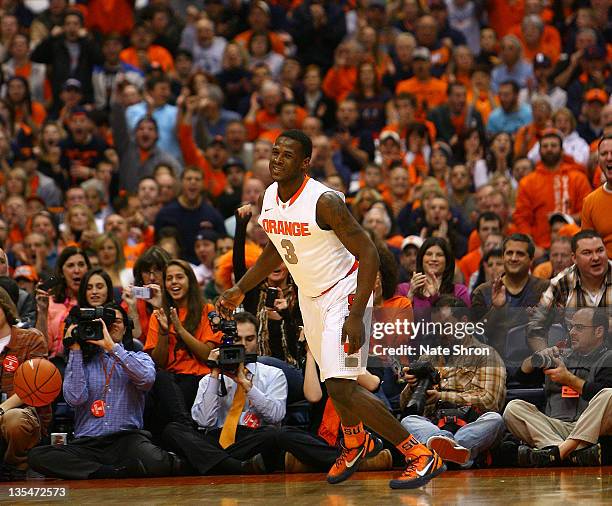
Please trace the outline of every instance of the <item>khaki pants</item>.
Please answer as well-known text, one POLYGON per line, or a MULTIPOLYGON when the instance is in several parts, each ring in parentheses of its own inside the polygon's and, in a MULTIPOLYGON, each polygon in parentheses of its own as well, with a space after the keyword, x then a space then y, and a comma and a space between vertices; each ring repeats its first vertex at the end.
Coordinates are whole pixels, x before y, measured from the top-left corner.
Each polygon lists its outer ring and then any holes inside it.
POLYGON ((507 406, 504 412, 503 417, 508 429, 513 435, 532 447, 539 448, 561 444, 565 439, 572 439, 594 444, 598 441, 600 435, 612 435, 612 388, 605 388, 593 397, 585 410, 580 416, 576 422, 566 422, 551 418, 542 413, 533 405, 522 400, 512 400, 507 406))
POLYGON ((6 450, 4 456, 4 462, 22 469, 27 469, 27 455, 29 450, 39 443, 41 436, 40 422, 36 414, 32 409, 26 408, 15 408, 7 411, 0 419, 0 435, 6 446, 6 450))

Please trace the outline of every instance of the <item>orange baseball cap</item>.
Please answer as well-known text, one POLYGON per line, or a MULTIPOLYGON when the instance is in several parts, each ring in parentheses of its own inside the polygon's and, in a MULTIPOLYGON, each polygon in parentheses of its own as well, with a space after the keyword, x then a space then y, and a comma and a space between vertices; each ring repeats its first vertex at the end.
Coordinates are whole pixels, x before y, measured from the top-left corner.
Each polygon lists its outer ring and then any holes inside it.
POLYGON ((608 101, 608 95, 605 90, 597 88, 589 89, 585 94, 584 98, 586 102, 597 101, 601 102, 605 105, 608 101))
POLYGON ((24 278, 35 283, 38 279, 38 275, 36 270, 34 266, 28 265, 22 265, 15 268, 13 276, 14 279, 24 278))
POLYGON ((559 236, 563 236, 571 238, 581 230, 579 226, 574 223, 564 225, 559 229, 558 234, 559 236))

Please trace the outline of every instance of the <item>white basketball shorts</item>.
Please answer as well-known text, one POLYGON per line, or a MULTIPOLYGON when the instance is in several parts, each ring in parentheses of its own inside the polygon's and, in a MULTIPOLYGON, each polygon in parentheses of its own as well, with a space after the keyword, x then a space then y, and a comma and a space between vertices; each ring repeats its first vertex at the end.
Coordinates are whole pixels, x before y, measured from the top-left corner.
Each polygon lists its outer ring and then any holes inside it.
POLYGON ((310 350, 319 366, 321 381, 331 378, 340 378, 356 380, 359 375, 365 372, 368 356, 373 297, 370 298, 364 317, 365 343, 357 353, 349 356, 344 350, 344 343, 342 339, 342 328, 352 303, 357 285, 358 269, 340 281, 327 292, 317 297, 308 297, 299 293, 299 303, 304 325, 304 333, 310 350))

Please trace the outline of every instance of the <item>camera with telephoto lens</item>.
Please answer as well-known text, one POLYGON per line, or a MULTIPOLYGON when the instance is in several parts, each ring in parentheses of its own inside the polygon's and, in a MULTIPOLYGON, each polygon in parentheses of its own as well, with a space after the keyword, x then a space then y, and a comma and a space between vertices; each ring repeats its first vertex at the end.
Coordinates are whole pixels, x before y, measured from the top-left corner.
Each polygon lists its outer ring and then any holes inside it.
POLYGON ((551 369, 557 367, 553 357, 549 355, 543 354, 539 352, 535 352, 531 357, 532 367, 538 369, 551 369))
POLYGON ((222 318, 216 311, 212 311, 207 314, 213 330, 222 332, 222 342, 219 348, 219 356, 217 362, 207 361, 207 365, 212 368, 219 368, 223 372, 234 373, 238 368, 240 364, 253 363, 257 361, 257 354, 247 354, 243 345, 234 343, 239 339, 237 331, 237 323, 233 320, 229 320, 222 318))
POLYGON ((110 308, 100 307, 92 308, 75 308, 71 311, 72 323, 77 324, 70 336, 73 342, 83 343, 89 341, 101 340, 104 339, 102 322, 96 320, 102 319, 108 327, 113 323, 116 317, 115 310, 110 308))
POLYGON ((440 376, 438 371, 430 362, 424 361, 418 361, 410 365, 408 373, 416 377, 418 381, 414 389, 411 397, 404 410, 403 415, 423 415, 426 405, 427 391, 440 382, 440 376))

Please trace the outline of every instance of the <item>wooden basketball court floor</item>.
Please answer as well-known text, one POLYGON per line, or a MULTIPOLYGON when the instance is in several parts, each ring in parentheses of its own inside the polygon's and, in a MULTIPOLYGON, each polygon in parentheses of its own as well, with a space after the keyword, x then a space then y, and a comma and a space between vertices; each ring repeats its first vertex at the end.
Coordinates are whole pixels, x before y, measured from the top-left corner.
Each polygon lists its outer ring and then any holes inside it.
POLYGON ((327 485, 324 474, 276 474, 260 476, 223 476, 150 479, 70 481, 44 480, 0 484, 0 504, 49 504, 70 503, 76 505, 170 505, 179 504, 215 506, 299 506, 303 505, 342 506, 376 506, 385 504, 413 506, 452 505, 496 505, 515 506, 567 505, 592 506, 612 504, 612 466, 597 468, 523 469, 496 469, 469 471, 448 471, 420 489, 400 491, 389 489, 388 480, 398 472, 358 473, 349 480, 339 485, 327 485), (15 497, 15 488, 52 488, 65 487, 65 497, 15 497))

